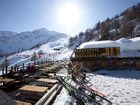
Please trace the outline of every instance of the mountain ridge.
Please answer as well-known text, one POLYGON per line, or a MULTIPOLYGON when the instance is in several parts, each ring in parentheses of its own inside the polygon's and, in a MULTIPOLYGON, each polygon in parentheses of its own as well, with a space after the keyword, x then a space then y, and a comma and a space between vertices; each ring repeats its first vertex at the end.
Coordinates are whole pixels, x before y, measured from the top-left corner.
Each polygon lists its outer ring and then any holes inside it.
POLYGON ((42 44, 58 40, 62 38, 67 38, 68 36, 67 34, 61 33, 54 31, 50 31, 45 28, 39 28, 41 29, 37 29, 32 31, 27 31, 19 33, 14 32, 10 31, 0 31, 0 56, 10 55, 11 54, 22 51, 37 47, 38 46, 42 45, 42 44))

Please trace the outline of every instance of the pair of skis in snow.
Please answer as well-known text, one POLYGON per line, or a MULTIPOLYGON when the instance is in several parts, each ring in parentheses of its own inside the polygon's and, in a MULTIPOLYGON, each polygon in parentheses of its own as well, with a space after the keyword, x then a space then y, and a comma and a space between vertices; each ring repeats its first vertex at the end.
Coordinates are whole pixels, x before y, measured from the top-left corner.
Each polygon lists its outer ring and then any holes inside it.
POLYGON ((73 80, 71 77, 67 77, 63 78, 59 76, 55 75, 57 79, 67 91, 69 94, 69 95, 73 97, 78 105, 112 105, 112 103, 106 98, 104 97, 106 96, 101 93, 95 90, 94 90, 88 86, 81 82, 77 80, 73 80))

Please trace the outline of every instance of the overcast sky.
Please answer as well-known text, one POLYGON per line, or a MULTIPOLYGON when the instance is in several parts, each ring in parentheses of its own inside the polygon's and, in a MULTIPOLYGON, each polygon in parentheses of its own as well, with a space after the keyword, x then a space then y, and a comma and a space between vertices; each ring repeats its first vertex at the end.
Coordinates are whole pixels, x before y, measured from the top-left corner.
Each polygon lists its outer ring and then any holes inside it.
POLYGON ((0 0, 0 31, 13 31, 17 32, 28 31, 32 31, 36 29, 43 28, 47 28, 48 30, 52 30, 73 35, 77 34, 81 31, 85 31, 85 29, 90 28, 92 28, 98 21, 102 21, 106 19, 108 17, 112 18, 111 17, 117 14, 119 14, 124 10, 138 3, 140 1, 138 0, 0 0), (70 3, 73 6, 69 6, 70 3), (67 13, 65 12, 68 11, 67 13))

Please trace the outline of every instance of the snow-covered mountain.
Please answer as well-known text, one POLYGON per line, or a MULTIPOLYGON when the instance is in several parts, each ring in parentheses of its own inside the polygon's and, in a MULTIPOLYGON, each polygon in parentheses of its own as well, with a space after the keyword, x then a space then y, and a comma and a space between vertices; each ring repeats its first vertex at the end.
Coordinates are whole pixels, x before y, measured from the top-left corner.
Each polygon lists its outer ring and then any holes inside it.
POLYGON ((7 31, 0 31, 0 56, 3 56, 4 55, 13 53, 18 52, 25 50, 30 49, 41 46, 42 44, 52 42, 58 40, 60 40, 62 38, 67 38, 68 36, 68 35, 61 33, 60 33, 53 31, 48 31, 47 29, 43 28, 40 29, 32 31, 22 32, 23 33, 18 33, 7 31))

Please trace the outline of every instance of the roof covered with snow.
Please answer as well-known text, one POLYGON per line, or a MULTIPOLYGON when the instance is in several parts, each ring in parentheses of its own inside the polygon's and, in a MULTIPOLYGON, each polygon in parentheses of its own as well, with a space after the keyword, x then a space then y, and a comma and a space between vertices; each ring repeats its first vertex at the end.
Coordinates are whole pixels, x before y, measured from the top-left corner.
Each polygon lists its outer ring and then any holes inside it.
POLYGON ((139 56, 140 58, 140 37, 136 37, 136 38, 129 39, 123 38, 120 39, 115 41, 108 40, 102 41, 94 41, 86 42, 82 44, 77 48, 79 49, 94 48, 100 48, 115 47, 120 47, 121 55, 122 56, 139 56))

